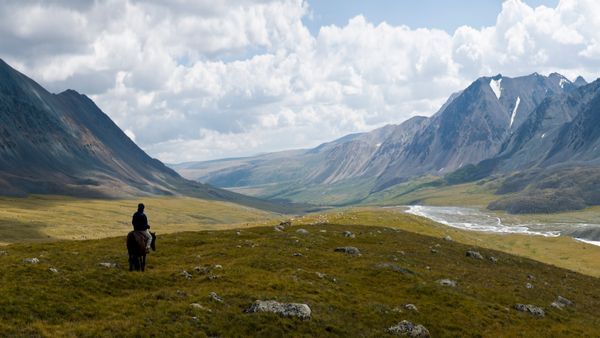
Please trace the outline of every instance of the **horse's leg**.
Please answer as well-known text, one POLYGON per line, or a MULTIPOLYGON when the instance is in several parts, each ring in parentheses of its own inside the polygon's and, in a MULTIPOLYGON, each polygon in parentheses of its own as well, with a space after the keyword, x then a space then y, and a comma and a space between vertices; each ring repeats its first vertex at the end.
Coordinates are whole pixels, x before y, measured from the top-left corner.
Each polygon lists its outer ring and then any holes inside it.
POLYGON ((130 253, 129 255, 129 271, 133 271, 134 265, 133 257, 130 253))
POLYGON ((145 254, 141 256, 141 271, 144 272, 145 270, 146 256, 145 254))

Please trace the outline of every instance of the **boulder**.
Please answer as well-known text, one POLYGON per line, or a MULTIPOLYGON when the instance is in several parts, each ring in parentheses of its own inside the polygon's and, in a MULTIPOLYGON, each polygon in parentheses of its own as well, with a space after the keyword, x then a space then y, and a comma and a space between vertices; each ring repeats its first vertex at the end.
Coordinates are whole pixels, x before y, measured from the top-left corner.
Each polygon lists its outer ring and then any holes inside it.
POLYGON ((346 254, 353 255, 361 255, 360 251, 358 248, 350 246, 345 246, 347 247, 338 247, 333 250, 336 252, 342 252, 346 254))
POLYGON ((545 316, 545 311, 540 307, 535 306, 530 304, 516 304, 514 307, 517 311, 524 312, 528 313, 534 316, 539 317, 541 318, 545 316))
POLYGON ((479 252, 471 250, 467 250, 469 251, 466 251, 466 256, 469 257, 476 259, 478 259, 482 260, 483 258, 483 257, 479 252))
POLYGON ((559 295, 555 301, 551 303, 551 306, 555 308, 562 309, 565 307, 570 306, 573 304, 570 300, 563 297, 559 295))
POLYGON ((438 280, 437 283, 443 286, 454 287, 458 286, 457 285, 457 282, 453 280, 447 279, 440 279, 442 280, 438 280))
POLYGON ((355 234, 349 231, 344 231, 343 233, 344 237, 349 238, 355 238, 355 234))
POLYGON ((219 296, 214 292, 210 292, 208 296, 212 300, 219 303, 223 303, 224 302, 223 298, 222 298, 219 296))
POLYGON ((453 241, 452 237, 448 235, 447 234, 444 238, 444 240, 451 242, 453 241))
POLYGON ((118 265, 116 263, 108 262, 102 262, 98 264, 101 266, 107 268, 114 268, 118 265))
POLYGON ((310 307, 306 304, 296 303, 280 303, 276 301, 272 300, 257 300, 245 311, 248 313, 266 312, 275 313, 285 317, 297 317, 303 319, 310 319, 311 315, 311 311, 310 307))
POLYGON ((391 334, 396 335, 400 335, 412 337, 429 337, 431 336, 428 330, 422 325, 418 324, 416 325, 409 321, 404 320, 399 323, 387 329, 386 331, 391 334))

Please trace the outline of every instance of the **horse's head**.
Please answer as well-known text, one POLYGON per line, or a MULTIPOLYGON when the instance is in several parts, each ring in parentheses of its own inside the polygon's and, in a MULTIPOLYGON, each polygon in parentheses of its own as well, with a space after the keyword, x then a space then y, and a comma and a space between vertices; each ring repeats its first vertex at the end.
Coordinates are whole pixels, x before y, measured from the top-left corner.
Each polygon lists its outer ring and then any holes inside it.
POLYGON ((156 233, 154 232, 150 232, 151 236, 152 236, 151 247, 154 252, 156 249, 156 244, 155 246, 156 240, 156 233))

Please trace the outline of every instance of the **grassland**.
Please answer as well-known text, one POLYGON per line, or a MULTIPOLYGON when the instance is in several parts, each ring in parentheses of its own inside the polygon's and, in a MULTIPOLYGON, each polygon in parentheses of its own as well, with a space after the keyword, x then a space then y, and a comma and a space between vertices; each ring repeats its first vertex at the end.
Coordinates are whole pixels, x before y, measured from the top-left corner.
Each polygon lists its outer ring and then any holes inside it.
POLYGON ((162 233, 215 229, 236 228, 263 224, 278 215, 230 203, 189 198, 159 197, 145 198, 137 200, 109 200, 79 199, 60 196, 31 196, 27 198, 18 198, 0 197, 0 244, 28 241, 50 241, 60 239, 83 239, 102 238, 122 235, 131 229, 131 217, 139 202, 145 203, 149 222, 153 230, 162 233))
MULTIPOLYGON (((147 273, 128 273, 123 238, 15 244, 1 248, 7 252, 0 257, 0 336, 150 336, 320 336, 386 336, 385 329, 405 319, 425 325, 434 337, 598 336, 600 324, 597 309, 600 304, 599 279, 488 249, 477 249, 486 257, 495 256, 498 263, 465 257, 465 251, 474 247, 393 228, 333 223, 339 217, 370 219, 377 215, 359 214, 313 216, 293 221, 300 224, 277 233, 271 227, 249 228, 238 230, 189 232, 165 235, 159 238, 158 250, 149 256, 147 273), (274 299, 279 301, 307 303, 312 309, 312 318, 308 320, 281 317, 274 314, 250 314, 243 311, 257 299, 274 299), (515 303, 535 304, 546 309, 546 317, 538 318, 512 309, 515 303), (351 256, 332 251, 336 246, 351 245, 361 249, 362 256, 351 256), (548 306, 559 295, 572 300, 575 305, 561 310, 548 306), (441 286, 435 281, 448 277, 458 282, 457 288, 441 286), (223 298, 223 303, 212 301, 208 295, 211 291, 223 298), (39 264, 24 263, 24 258, 39 257, 39 264), (103 268, 99 262, 115 262, 117 268, 103 268), (408 303, 416 305, 419 311, 409 311, 402 306, 408 303), (357 238, 345 238, 342 231, 352 231, 357 238), (183 270, 192 273, 191 280, 181 276, 183 270), (299 227, 305 228, 310 234, 296 233, 299 227), (196 266, 209 268, 207 272, 197 272, 196 266), (534 284, 532 289, 525 288, 526 283, 534 284), (191 307, 192 303, 201 304, 200 308, 191 307), (389 267, 401 267, 404 272, 389 267)), ((427 226, 420 219, 398 214, 395 227, 418 228, 427 226)))

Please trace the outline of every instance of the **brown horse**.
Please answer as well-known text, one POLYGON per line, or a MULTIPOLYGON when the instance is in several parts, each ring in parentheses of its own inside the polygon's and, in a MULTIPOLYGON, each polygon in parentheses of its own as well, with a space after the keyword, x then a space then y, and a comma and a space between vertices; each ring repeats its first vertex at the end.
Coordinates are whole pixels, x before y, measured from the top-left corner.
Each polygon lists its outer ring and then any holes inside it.
MULTIPOLYGON (((130 271, 135 270, 145 272, 146 254, 146 236, 142 232, 138 231, 130 231, 127 236, 127 248, 129 256, 129 265, 130 271)), ((155 249, 156 237, 156 233, 150 232, 152 239, 151 246, 154 251, 155 249)))

